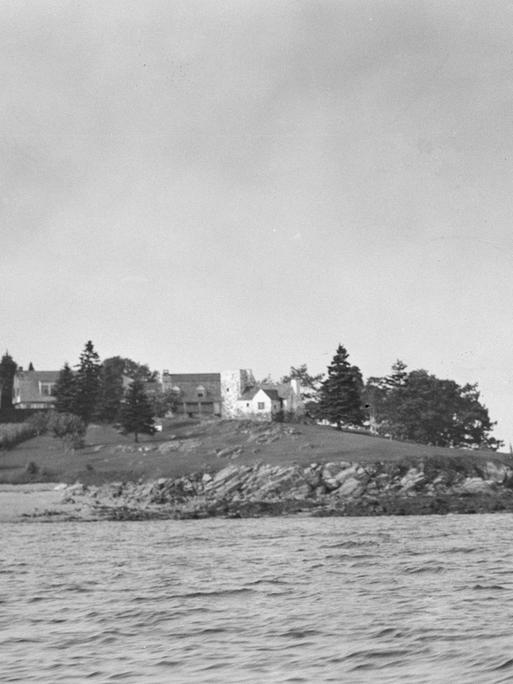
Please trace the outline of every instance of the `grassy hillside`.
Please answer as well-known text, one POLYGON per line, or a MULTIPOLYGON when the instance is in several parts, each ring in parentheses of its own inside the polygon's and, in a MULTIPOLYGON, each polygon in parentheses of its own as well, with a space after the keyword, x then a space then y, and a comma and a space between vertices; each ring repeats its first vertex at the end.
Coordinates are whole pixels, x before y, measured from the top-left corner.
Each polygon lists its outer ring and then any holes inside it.
POLYGON ((431 457, 453 458, 456 454, 472 461, 493 460, 511 464, 513 460, 509 455, 490 452, 466 451, 430 447, 356 434, 340 432, 328 427, 313 425, 269 424, 257 424, 246 421, 196 421, 170 420, 165 423, 163 431, 153 436, 142 436, 140 444, 135 444, 132 438, 121 434, 110 426, 90 426, 86 436, 86 447, 73 453, 66 452, 60 440, 47 436, 36 437, 8 451, 0 451, 0 483, 17 483, 50 481, 71 482, 79 481, 90 484, 124 480, 155 479, 162 477, 176 477, 199 471, 218 471, 229 463, 246 464, 261 462, 283 465, 295 463, 302 465, 340 460, 363 463, 382 461, 414 461, 431 457))

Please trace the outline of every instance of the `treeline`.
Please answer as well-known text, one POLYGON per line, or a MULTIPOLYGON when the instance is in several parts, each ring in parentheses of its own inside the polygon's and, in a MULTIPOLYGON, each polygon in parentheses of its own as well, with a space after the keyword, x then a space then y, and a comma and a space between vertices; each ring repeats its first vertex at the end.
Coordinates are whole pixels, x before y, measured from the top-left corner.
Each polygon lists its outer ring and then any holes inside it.
POLYGON ((339 345, 325 375, 309 376, 306 365, 293 368, 282 380, 298 379, 304 389, 304 398, 307 411, 313 418, 326 420, 340 429, 344 426, 368 427, 377 434, 400 440, 405 440, 435 446, 498 449, 504 444, 490 434, 496 424, 491 421, 487 408, 481 403, 477 383, 461 385, 452 380, 440 379, 423 369, 409 371, 403 361, 397 361, 392 367, 391 374, 381 377, 371 377, 364 383, 360 369, 349 361, 349 355, 345 347, 339 345))
POLYGON ((160 397, 155 396, 153 402, 146 390, 148 383, 155 382, 158 374, 149 370, 149 366, 118 356, 108 358, 102 362, 90 339, 80 355, 79 361, 74 370, 66 362, 61 370, 54 388, 55 402, 55 409, 59 413, 77 417, 87 426, 92 420, 110 423, 118 421, 126 432, 133 433, 136 442, 140 433, 152 434, 155 430, 153 416, 165 410, 160 397), (127 388, 125 379, 131 381, 127 388))

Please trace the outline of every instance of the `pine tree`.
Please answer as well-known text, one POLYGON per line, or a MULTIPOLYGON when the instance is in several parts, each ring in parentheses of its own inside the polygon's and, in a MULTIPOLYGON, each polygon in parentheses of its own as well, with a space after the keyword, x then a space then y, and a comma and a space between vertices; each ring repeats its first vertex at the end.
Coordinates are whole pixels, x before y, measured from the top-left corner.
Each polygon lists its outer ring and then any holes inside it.
POLYGON ((14 377, 18 368, 16 363, 6 350, 0 361, 0 409, 12 408, 13 387, 14 377))
POLYGON ((61 369, 53 391, 56 400, 55 407, 58 412, 63 413, 73 413, 74 408, 76 384, 74 374, 68 363, 65 363, 64 367, 61 369))
POLYGON ((331 363, 328 368, 327 378, 323 381, 320 392, 320 415, 332 423, 336 423, 337 429, 341 429, 342 423, 361 426, 365 418, 362 399, 363 382, 361 373, 358 367, 350 364, 348 352, 343 346, 339 345, 331 363))
POLYGON ((155 430, 155 426, 153 418, 153 409, 151 403, 144 390, 144 385, 141 380, 135 379, 130 385, 126 393, 124 401, 121 408, 121 423, 126 433, 134 433, 134 441, 139 442, 138 438, 139 434, 154 434, 155 430))
POLYGON ((99 395, 101 365, 99 357, 94 348, 92 341, 89 340, 86 344, 83 351, 80 356, 80 362, 77 367, 77 372, 75 378, 75 393, 73 409, 73 413, 81 418, 87 424, 90 422, 95 412, 97 400, 99 395))
POLYGON ((32 362, 30 362, 28 367, 28 371, 31 372, 33 372, 35 370, 32 362))

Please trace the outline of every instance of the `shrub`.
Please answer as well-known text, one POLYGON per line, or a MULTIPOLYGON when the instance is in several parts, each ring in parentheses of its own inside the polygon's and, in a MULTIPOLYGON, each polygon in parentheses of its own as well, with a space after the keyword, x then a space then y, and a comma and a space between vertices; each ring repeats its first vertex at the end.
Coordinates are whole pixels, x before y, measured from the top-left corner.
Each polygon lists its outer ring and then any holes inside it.
POLYGON ((18 444, 35 436, 35 432, 33 427, 27 423, 15 423, 11 424, 0 424, 0 448, 7 449, 12 448, 18 444))
POLYGON ((34 431, 35 435, 39 436, 47 433, 49 423, 52 413, 47 411, 38 411, 32 415, 26 420, 26 424, 32 427, 34 431))
POLYGON ((31 462, 28 462, 25 468, 25 472, 30 475, 35 475, 39 472, 39 468, 37 464, 33 461, 29 461, 31 462))
POLYGON ((67 413, 56 413, 52 414, 49 421, 48 428, 52 432, 55 437, 62 439, 67 449, 73 450, 84 446, 84 437, 86 430, 86 426, 83 420, 79 417, 73 414, 67 413))

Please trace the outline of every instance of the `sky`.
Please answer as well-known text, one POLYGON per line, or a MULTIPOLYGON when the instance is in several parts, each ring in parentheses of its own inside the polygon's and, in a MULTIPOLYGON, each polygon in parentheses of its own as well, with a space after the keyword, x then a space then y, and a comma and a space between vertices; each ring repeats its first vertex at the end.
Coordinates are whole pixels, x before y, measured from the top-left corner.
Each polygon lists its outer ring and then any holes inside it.
POLYGON ((48 371, 76 361, 89 338, 103 359, 117 354, 172 372, 208 372, 251 367, 257 377, 284 375, 290 367, 306 363, 311 373, 324 371, 341 342, 365 377, 387 374, 396 359, 460 383, 477 382, 500 438, 513 442, 513 62, 513 6, 509 1, 381 0, 87 0, 6 0, 0 4, 0 68, 2 87, 0 114, 1 344, 20 365, 48 371))

